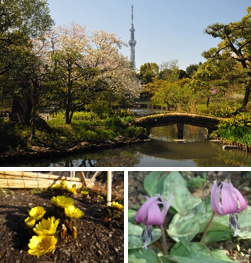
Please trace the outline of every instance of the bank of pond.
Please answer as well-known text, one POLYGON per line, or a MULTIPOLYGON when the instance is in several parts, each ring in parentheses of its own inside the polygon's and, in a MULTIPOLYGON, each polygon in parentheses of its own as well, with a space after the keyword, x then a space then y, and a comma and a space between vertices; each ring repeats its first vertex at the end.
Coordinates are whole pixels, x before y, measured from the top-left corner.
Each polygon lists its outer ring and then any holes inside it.
POLYGON ((78 121, 70 125, 61 126, 57 124, 53 126, 54 131, 52 137, 45 133, 39 131, 40 143, 38 139, 35 144, 28 147, 6 151, 3 151, 0 157, 1 166, 48 166, 80 166, 89 167, 93 166, 100 167, 183 167, 199 166, 210 167, 251 166, 251 140, 246 133, 250 130, 249 125, 250 121, 248 116, 241 115, 233 119, 227 119, 218 125, 218 130, 214 131, 209 139, 206 128, 184 124, 181 136, 177 123, 169 126, 154 127, 147 129, 135 126, 133 118, 115 118, 106 122, 106 126, 101 127, 101 123, 92 126, 83 121, 78 121), (81 135, 86 132, 92 134, 100 139, 98 141, 90 140, 81 141, 81 135), (108 133, 113 136, 107 137, 108 133), (46 145, 46 137, 41 136, 48 136, 46 145), (68 138, 66 134, 70 134, 68 138), (246 145, 243 142, 245 139, 246 145))
POLYGON ((71 148, 65 152, 48 151, 40 152, 40 154, 30 154, 22 156, 14 156, 10 157, 9 162, 2 160, 1 165, 5 166, 28 167, 30 166, 35 167, 231 167, 250 166, 251 162, 251 153, 236 149, 223 150, 223 143, 215 143, 205 138, 205 129, 200 127, 185 125, 184 130, 184 139, 175 139, 177 136, 176 124, 170 126, 156 127, 151 129, 150 138, 145 140, 138 140, 130 141, 122 140, 116 144, 94 144, 82 143, 81 147, 75 147, 71 148))

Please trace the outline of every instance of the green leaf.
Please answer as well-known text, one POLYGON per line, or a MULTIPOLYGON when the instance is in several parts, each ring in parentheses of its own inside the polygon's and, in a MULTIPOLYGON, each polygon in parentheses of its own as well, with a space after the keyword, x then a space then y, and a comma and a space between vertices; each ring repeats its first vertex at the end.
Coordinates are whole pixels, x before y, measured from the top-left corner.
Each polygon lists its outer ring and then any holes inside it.
POLYGON ((137 211, 130 209, 128 211, 128 221, 132 223, 136 222, 135 221, 135 218, 137 211))
POLYGON ((154 171, 149 173, 144 180, 144 188, 151 198, 157 194, 161 194, 161 189, 157 189, 156 186, 159 181, 159 180, 163 180, 162 177, 164 177, 164 174, 161 178, 161 174, 164 173, 159 171, 154 171))
MULTIPOLYGON (((135 249, 142 248, 143 244, 142 239, 142 233, 144 229, 144 227, 140 225, 136 225, 129 222, 128 223, 128 249, 135 249)), ((153 229, 152 234, 153 238, 153 242, 149 237, 148 241, 148 245, 149 245, 157 240, 161 237, 161 230, 159 229, 153 229)))
POLYGON ((157 256, 156 253, 151 250, 147 249, 142 249, 138 250, 132 249, 134 250, 129 250, 128 255, 128 263, 159 263, 160 261, 157 256))
POLYGON ((229 261, 224 261, 212 258, 206 258, 202 257, 198 259, 196 259, 192 258, 192 259, 188 257, 184 257, 172 255, 173 256, 168 255, 166 256, 164 256, 160 257, 162 263, 203 263, 222 263, 227 262, 229 261))
POLYGON ((233 231, 232 230, 228 230, 222 231, 218 230, 220 231, 209 231, 206 236, 204 240, 205 245, 206 244, 210 244, 218 241, 228 240, 232 240, 231 239, 233 235, 233 231))
POLYGON ((174 197, 171 205, 177 212, 184 213, 188 210, 193 208, 203 201, 201 199, 193 197, 191 193, 190 193, 188 189, 186 180, 182 177, 180 173, 176 171, 173 171, 168 174, 167 173, 161 174, 161 172, 152 172, 145 178, 144 183, 144 187, 150 196, 153 196, 157 194, 161 194, 167 202, 170 197, 171 193, 173 193, 174 197))
MULTIPOLYGON (((200 204, 193 209, 188 211, 184 214, 178 213, 174 216, 171 222, 167 231, 170 237, 177 242, 181 241, 182 238, 186 238, 190 242, 198 233, 202 233, 204 232, 213 212, 210 201, 210 196, 200 204)), ((213 243, 213 242, 225 240, 229 240, 233 234, 233 230, 229 230, 229 215, 221 216, 216 215, 213 220, 213 222, 205 239, 205 244, 213 243)), ((245 211, 244 211, 238 215, 241 228, 242 229, 237 231, 238 238, 246 239, 251 238, 251 227, 249 222, 251 221, 251 207, 248 206, 245 211)))
POLYGON ((237 231, 237 236, 241 239, 250 239, 251 237, 251 223, 250 225, 251 219, 251 206, 247 206, 247 208, 239 214, 238 215, 238 219, 240 226, 241 229, 237 231))
POLYGON ((169 229, 167 230, 168 234, 171 238, 177 242, 180 242, 182 238, 183 240, 184 238, 188 241, 191 241, 196 235, 199 231, 199 224, 198 220, 195 219, 197 218, 193 218, 193 214, 190 214, 190 218, 188 214, 188 216, 183 216, 183 218, 180 214, 176 214, 173 218, 172 222, 169 225, 169 229))
POLYGON ((197 263, 207 263, 234 262, 226 256, 223 251, 215 251, 211 252, 204 244, 200 243, 194 243, 196 242, 192 243, 188 243, 189 247, 189 249, 181 243, 176 243, 173 247, 170 252, 170 255, 166 255, 159 258, 165 263, 166 262, 191 263, 189 262, 197 263))
POLYGON ((189 245, 189 249, 180 242, 177 242, 172 248, 170 252, 170 255, 176 255, 181 256, 194 258, 207 257, 211 257, 211 253, 210 249, 205 246, 205 245, 201 243, 197 243, 193 242, 188 243, 189 245))
POLYGON ((217 259, 228 262, 234 262, 234 261, 227 257, 225 253, 223 253, 225 252, 219 249, 216 249, 211 251, 212 255, 215 259, 217 259))
MULTIPOLYGON (((181 238, 185 238, 190 241, 199 233, 203 233, 211 217, 213 212, 209 198, 208 198, 197 206, 184 214, 178 213, 174 216, 172 221, 169 225, 169 229, 167 231, 170 237, 174 239, 175 241, 179 242, 181 238)), ((222 223, 216 222, 218 216, 215 216, 214 220, 210 228, 210 231, 220 230, 221 231, 225 231, 229 230, 227 222, 222 223)))

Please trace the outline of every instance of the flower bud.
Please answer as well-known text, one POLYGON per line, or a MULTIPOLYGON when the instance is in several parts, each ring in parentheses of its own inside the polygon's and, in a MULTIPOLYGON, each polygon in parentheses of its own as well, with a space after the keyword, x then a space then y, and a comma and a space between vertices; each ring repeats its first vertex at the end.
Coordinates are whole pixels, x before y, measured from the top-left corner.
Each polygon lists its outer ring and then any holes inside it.
POLYGON ((61 234, 61 238, 65 239, 67 233, 67 229, 65 225, 66 224, 62 224, 61 234))
POLYGON ((73 226, 72 233, 73 238, 76 239, 77 239, 77 230, 75 226, 73 226))

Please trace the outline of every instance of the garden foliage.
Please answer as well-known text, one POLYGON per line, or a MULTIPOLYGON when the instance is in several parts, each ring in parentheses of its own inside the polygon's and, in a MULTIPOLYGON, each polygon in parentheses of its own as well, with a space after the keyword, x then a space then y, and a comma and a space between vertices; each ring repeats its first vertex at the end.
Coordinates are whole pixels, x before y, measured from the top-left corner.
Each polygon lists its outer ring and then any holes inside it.
MULTIPOLYGON (((164 255, 157 249, 153 250, 149 249, 142 249, 142 239, 141 235, 144 225, 140 224, 135 224, 135 220, 136 210, 129 209, 128 214, 128 236, 129 262, 144 263, 147 258, 152 262, 176 262, 180 263, 193 262, 197 263, 202 262, 208 263, 219 262, 234 262, 228 258, 222 250, 209 248, 209 245, 216 242, 229 240, 233 239, 234 230, 229 230, 229 216, 215 216, 215 217, 203 243, 199 242, 201 234, 204 232, 213 212, 209 197, 203 200, 192 195, 189 190, 187 181, 183 178, 179 172, 175 171, 168 173, 164 173, 155 171, 148 174, 144 181, 144 187, 149 196, 154 196, 158 193, 162 195, 166 200, 173 191, 173 201, 169 212, 173 213, 172 219, 167 227, 166 232, 175 243, 170 250, 168 255, 164 255)), ((251 228, 249 223, 251 219, 251 207, 248 206, 245 211, 239 213, 239 221, 241 228, 237 233, 237 241, 241 239, 251 239, 251 228)), ((157 228, 153 230, 153 240, 148 239, 148 246, 161 237, 161 230, 157 228)), ((171 217, 170 213, 166 217, 171 217)))

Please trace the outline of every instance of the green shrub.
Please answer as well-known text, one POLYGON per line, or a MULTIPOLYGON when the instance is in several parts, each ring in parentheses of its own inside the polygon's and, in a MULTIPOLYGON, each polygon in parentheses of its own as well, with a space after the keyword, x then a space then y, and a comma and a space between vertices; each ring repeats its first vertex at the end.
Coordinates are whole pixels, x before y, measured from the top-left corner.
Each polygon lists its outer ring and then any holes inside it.
POLYGON ((98 115, 96 113, 89 111, 91 112, 75 112, 73 115, 72 121, 73 120, 84 120, 93 121, 99 119, 98 115))
POLYGON ((114 130, 117 130, 125 127, 125 125, 121 118, 119 117, 110 117, 112 118, 107 118, 105 121, 105 126, 114 130))
POLYGON ((218 124, 218 129, 216 133, 222 138, 232 143, 236 143, 236 142, 249 146, 251 145, 251 118, 250 114, 244 113, 242 113, 231 118, 221 121, 219 125, 218 124))

